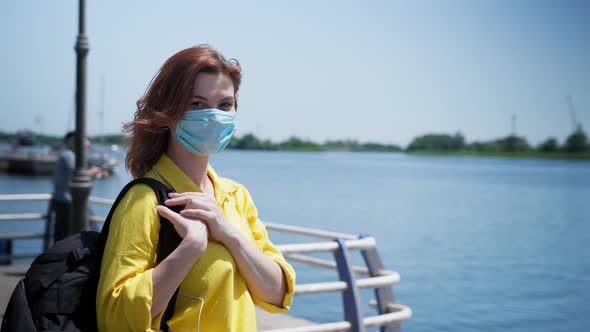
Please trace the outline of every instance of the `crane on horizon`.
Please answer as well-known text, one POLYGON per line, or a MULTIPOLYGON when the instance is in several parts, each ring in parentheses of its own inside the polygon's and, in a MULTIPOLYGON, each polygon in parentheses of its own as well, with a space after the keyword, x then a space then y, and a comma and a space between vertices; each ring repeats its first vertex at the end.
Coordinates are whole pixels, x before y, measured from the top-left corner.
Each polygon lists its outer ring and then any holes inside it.
POLYGON ((580 122, 579 122, 577 118, 573 101, 572 97, 568 94, 566 98, 568 104, 570 116, 574 130, 574 132, 582 132, 582 126, 580 122))

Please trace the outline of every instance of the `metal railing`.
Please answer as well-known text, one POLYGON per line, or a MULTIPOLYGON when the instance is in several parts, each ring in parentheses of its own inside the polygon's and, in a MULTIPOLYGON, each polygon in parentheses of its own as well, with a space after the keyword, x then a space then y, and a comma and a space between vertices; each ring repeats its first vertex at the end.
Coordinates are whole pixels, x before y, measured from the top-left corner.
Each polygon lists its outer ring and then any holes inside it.
MULTIPOLYGON (((409 307, 395 302, 392 286, 400 282, 400 276, 397 272, 385 269, 376 249, 376 240, 368 236, 356 236, 348 234, 268 222, 264 222, 267 229, 282 233, 324 240, 320 242, 285 244, 276 246, 288 260, 322 268, 338 270, 339 280, 325 282, 297 284, 294 290, 294 296, 341 292, 344 311, 344 320, 298 327, 268 330, 264 332, 292 332, 365 331, 366 327, 380 327, 382 332, 400 331, 400 323, 411 318, 412 312, 409 307), (375 299, 370 301, 369 305, 377 309, 378 314, 365 317, 362 310, 359 289, 375 289, 375 299), (366 266, 353 265, 350 255, 350 251, 360 251, 366 266), (333 253, 334 261, 307 255, 314 253, 333 253)), ((45 234, 26 233, 0 234, 0 240, 44 239, 44 250, 49 245, 50 223, 51 211, 49 207, 46 213, 30 213, 0 214, 0 222, 9 221, 38 220, 46 223, 45 234)), ((0 195, 0 202, 23 201, 50 201, 51 194, 21 194, 17 195, 0 195)), ((114 200, 96 197, 89 197, 90 203, 111 206, 114 200)), ((0 261, 35 257, 37 255, 20 255, 6 254, 0 256, 0 261)), ((94 223, 104 223, 104 218, 97 216, 91 216, 90 221, 94 223)))

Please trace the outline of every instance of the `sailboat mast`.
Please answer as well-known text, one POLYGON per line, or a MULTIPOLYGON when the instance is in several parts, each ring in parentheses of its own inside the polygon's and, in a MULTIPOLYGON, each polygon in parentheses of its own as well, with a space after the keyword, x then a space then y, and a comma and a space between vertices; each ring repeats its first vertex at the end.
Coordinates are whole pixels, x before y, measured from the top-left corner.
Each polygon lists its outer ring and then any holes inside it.
POLYGON ((102 145, 104 145, 104 139, 105 141, 104 132, 104 127, 105 105, 105 81, 104 76, 101 76, 101 80, 100 99, 100 109, 99 113, 100 121, 100 136, 101 134, 100 143, 102 145))

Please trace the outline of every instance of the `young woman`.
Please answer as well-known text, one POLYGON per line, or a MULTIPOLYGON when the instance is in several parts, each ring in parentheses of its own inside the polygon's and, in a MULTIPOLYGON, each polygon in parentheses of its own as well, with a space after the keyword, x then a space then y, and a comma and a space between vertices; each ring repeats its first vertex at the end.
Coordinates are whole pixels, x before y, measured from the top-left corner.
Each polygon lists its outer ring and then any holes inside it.
POLYGON ((255 303, 270 312, 286 312, 291 305, 295 281, 295 272, 271 242, 250 195, 243 185, 219 176, 208 163, 209 156, 223 150, 234 134, 237 105, 237 94, 241 80, 240 66, 236 61, 228 61, 209 46, 199 46, 180 51, 167 60, 153 80, 144 97, 138 101, 134 120, 124 127, 130 134, 126 165, 134 177, 146 176, 159 180, 174 191, 163 206, 159 205, 155 193, 146 185, 135 185, 123 199, 114 213, 101 267, 101 277, 97 293, 97 317, 100 331, 143 331, 158 330, 163 313, 175 290, 180 286, 173 317, 167 322, 172 331, 256 331, 255 303), (160 224, 159 215, 170 220, 183 241, 161 264, 155 264, 160 224), (180 213, 173 212, 170 207, 183 207, 180 213))

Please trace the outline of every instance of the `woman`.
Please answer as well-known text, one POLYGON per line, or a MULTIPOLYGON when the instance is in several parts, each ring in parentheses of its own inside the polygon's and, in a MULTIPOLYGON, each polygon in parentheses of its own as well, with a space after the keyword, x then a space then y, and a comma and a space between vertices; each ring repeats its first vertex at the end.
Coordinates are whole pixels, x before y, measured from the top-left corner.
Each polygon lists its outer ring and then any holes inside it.
POLYGON ((271 242, 248 192, 241 184, 218 176, 208 163, 209 156, 224 149, 235 130, 237 95, 241 79, 240 67, 236 61, 226 61, 218 52, 207 46, 198 46, 180 51, 167 60, 153 80, 144 97, 138 101, 134 120, 124 127, 130 134, 126 165, 134 177, 147 176, 161 181, 174 191, 163 206, 158 206, 157 197, 147 185, 137 185, 131 189, 115 210, 103 259, 97 297, 97 316, 100 331, 147 331, 159 329, 162 314, 176 289, 181 285, 173 317, 168 322, 171 331, 256 331, 254 303, 271 312, 286 312, 291 305, 296 273, 271 242), (169 219, 183 240, 169 256, 156 266, 156 252, 158 244, 159 216, 169 219), (177 206, 183 209, 180 213, 173 212, 170 208, 177 206))

